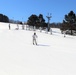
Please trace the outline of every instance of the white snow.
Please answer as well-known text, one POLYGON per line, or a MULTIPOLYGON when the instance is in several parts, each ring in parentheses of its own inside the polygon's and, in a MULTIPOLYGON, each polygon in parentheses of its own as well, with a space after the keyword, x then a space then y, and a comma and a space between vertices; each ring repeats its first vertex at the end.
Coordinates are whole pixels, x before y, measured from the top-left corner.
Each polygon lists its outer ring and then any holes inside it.
POLYGON ((0 23, 0 75, 76 75, 76 36, 74 36, 66 35, 65 39, 63 33, 62 35, 59 29, 53 28, 52 27, 53 33, 51 36, 49 32, 47 35, 44 31, 40 32, 38 29, 36 32, 38 36, 37 42, 38 40, 38 46, 34 45, 32 45, 32 36, 34 31, 24 30, 21 29, 21 26, 19 26, 20 28, 19 30, 15 30, 16 26, 17 28, 16 24, 11 24, 11 30, 9 30, 8 25, 10 24, 6 23, 0 23))

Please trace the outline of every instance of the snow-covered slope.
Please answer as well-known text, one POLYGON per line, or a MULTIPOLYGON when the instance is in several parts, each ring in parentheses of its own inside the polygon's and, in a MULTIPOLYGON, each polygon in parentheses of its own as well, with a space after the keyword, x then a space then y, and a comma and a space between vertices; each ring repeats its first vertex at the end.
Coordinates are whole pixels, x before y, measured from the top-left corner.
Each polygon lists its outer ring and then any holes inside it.
POLYGON ((62 36, 65 36, 61 34, 59 29, 57 29, 53 28, 52 31, 53 29, 53 33, 51 36, 50 33, 46 34, 43 30, 41 33, 38 31, 36 31, 36 32, 38 36, 38 40, 37 38, 38 44, 38 46, 34 45, 32 45, 32 36, 34 31, 24 30, 15 30, 15 29, 17 26, 13 24, 11 24, 11 30, 8 30, 8 23, 0 23, 0 75, 76 75, 76 38, 75 36, 71 36, 67 35, 65 38, 62 36))

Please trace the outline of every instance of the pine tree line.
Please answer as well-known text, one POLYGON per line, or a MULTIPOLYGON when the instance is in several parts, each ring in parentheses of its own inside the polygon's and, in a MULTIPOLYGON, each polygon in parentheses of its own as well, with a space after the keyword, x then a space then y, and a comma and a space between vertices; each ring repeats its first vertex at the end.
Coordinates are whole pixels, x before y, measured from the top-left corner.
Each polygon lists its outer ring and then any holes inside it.
POLYGON ((65 33, 68 33, 72 35, 73 35, 76 30, 76 14, 72 11, 69 12, 69 13, 64 16, 64 19, 60 29, 61 29, 62 33, 64 32, 62 31, 68 31, 65 33))
POLYGON ((9 19, 6 15, 0 14, 0 22, 9 22, 9 19))
POLYGON ((34 27, 34 26, 38 28, 39 27, 47 27, 47 23, 45 21, 45 19, 44 19, 42 14, 38 14, 40 15, 38 16, 34 14, 32 14, 28 19, 27 24, 34 27))

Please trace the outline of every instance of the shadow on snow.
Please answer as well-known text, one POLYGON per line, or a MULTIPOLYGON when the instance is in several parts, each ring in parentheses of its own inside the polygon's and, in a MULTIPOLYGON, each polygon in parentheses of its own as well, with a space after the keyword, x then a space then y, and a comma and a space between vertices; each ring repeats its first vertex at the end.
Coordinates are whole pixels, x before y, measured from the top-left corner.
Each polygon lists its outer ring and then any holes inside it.
POLYGON ((49 47, 51 45, 41 44, 36 45, 39 46, 44 46, 49 47))

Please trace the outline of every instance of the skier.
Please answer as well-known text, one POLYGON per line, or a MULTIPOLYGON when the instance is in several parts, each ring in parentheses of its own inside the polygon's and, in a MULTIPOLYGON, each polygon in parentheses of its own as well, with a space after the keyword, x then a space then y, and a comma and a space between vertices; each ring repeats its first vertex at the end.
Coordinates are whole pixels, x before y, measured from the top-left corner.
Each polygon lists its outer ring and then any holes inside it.
POLYGON ((66 31, 63 31, 64 35, 65 38, 67 36, 65 35, 66 33, 66 31))
POLYGON ((10 23, 8 27, 9 27, 9 31, 10 29, 10 23))
POLYGON ((33 45, 36 44, 37 46, 37 39, 36 38, 38 37, 35 32, 32 37, 33 37, 33 45))

